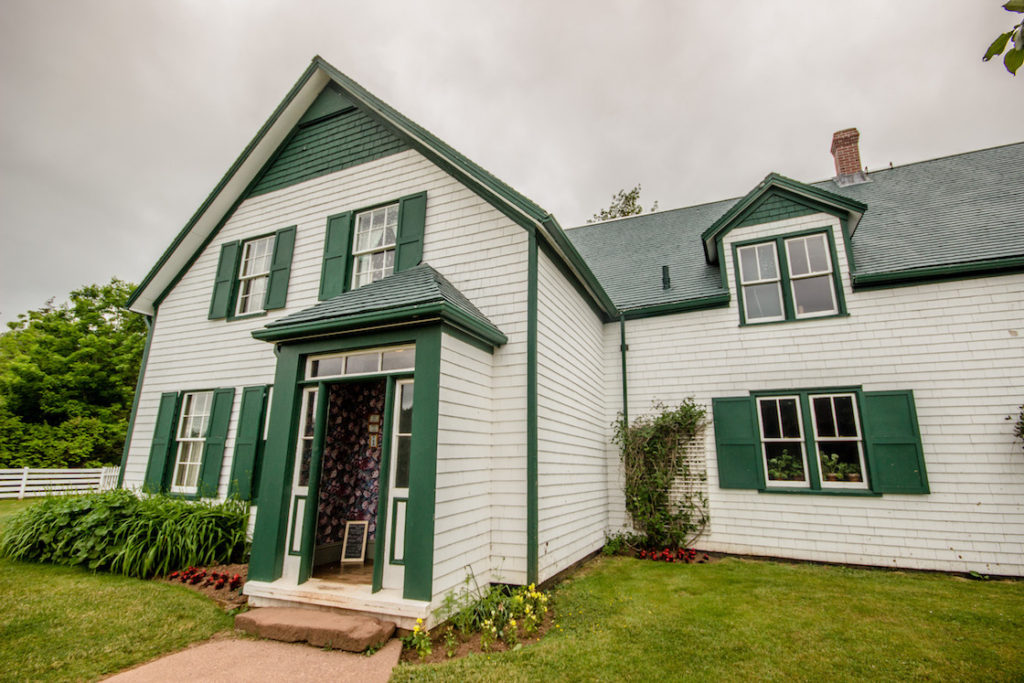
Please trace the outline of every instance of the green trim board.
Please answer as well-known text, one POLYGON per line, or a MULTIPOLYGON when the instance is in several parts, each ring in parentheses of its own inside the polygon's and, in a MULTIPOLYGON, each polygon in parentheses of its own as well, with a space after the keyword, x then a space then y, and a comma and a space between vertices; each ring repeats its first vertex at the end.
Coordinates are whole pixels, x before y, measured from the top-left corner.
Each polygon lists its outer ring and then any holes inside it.
MULTIPOLYGON (((416 350, 414 377, 417 383, 413 419, 413 450, 411 462, 406 554, 406 568, 403 595, 406 599, 427 600, 432 599, 434 515, 441 350, 441 324, 373 332, 351 336, 290 342, 277 345, 278 360, 271 408, 269 436, 264 457, 256 519, 250 561, 251 580, 271 582, 281 577, 287 541, 287 513, 290 503, 297 423, 306 358, 312 355, 386 346, 415 344, 416 350)), ((313 496, 313 473, 311 467, 310 496, 313 496)))
POLYGON ((824 226, 766 237, 735 242, 731 243, 734 279, 741 326, 753 326, 785 322, 789 323, 848 316, 842 282, 832 228, 828 226, 824 226), (832 285, 837 311, 831 314, 797 317, 792 289, 792 281, 789 273, 788 254, 785 244, 786 240, 819 234, 824 235, 829 251, 832 285), (747 321, 738 251, 744 247, 769 243, 774 243, 779 273, 779 283, 782 297, 784 320, 747 321))
POLYGON ((1024 257, 1016 257, 950 264, 941 266, 875 273, 854 273, 851 278, 854 289, 887 288, 906 285, 911 285, 948 280, 966 279, 1024 272, 1024 257))
POLYGON ((626 334, 625 315, 621 313, 619 322, 620 330, 621 375, 622 395, 622 419, 627 425, 629 422, 627 380, 627 357, 628 347, 626 339, 626 334))
POLYGON ((728 292, 710 296, 668 303, 621 310, 619 314, 627 320, 633 320, 666 315, 725 307, 729 305, 731 298, 728 292))
POLYGON ((527 544, 527 583, 537 583, 539 571, 539 503, 538 480, 538 356, 537 342, 538 326, 538 247, 536 230, 529 231, 527 314, 527 430, 526 438, 527 464, 527 498, 526 502, 527 518, 526 538, 527 544))
MULTIPOLYGON (((381 463, 378 478, 378 499, 376 529, 381 530, 386 529, 386 504, 389 494, 391 450, 391 439, 385 437, 382 444, 381 463), (385 501, 385 505, 380 504, 381 500, 385 501)), ((381 590, 383 581, 384 544, 375 537, 374 550, 374 562, 371 591, 375 593, 381 590)), ((395 391, 397 376, 389 376, 386 381, 385 398, 385 406, 383 418, 383 425, 394 425, 394 411, 395 391)))
POLYGON ((735 203, 708 228, 701 235, 707 262, 712 263, 717 261, 721 236, 757 211, 763 198, 767 193, 780 194, 791 202, 839 215, 847 215, 850 220, 850 232, 852 236, 860 218, 867 209, 867 205, 860 201, 791 179, 776 173, 771 173, 746 195, 735 203))
POLYGON ((155 323, 155 316, 144 316, 147 329, 147 333, 131 407, 118 475, 117 488, 123 488, 125 472, 134 432, 134 428, 150 350, 155 323))

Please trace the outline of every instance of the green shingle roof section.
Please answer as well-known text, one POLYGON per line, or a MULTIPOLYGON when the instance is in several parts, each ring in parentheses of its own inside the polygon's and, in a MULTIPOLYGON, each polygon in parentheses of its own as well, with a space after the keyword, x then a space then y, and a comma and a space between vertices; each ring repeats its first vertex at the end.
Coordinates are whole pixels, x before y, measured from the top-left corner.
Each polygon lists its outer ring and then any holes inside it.
POLYGON ((267 324, 263 329, 252 332, 255 338, 270 341, 275 341, 340 332, 373 323, 413 322, 427 318, 442 318, 494 346, 505 344, 508 338, 479 309, 442 275, 426 263, 332 298, 307 309, 289 315, 267 324))
MULTIPOLYGON (((884 281, 906 271, 939 269, 997 262, 1017 265, 1024 257, 1024 142, 901 166, 869 173, 871 182, 840 188, 830 179, 810 186, 867 205, 851 241, 859 281, 884 281)), ((618 308, 625 310, 699 300, 726 294, 717 265, 706 264, 702 247, 702 235, 743 198, 734 199, 579 227, 566 232, 618 308), (671 288, 662 289, 661 266, 670 267, 671 288)))

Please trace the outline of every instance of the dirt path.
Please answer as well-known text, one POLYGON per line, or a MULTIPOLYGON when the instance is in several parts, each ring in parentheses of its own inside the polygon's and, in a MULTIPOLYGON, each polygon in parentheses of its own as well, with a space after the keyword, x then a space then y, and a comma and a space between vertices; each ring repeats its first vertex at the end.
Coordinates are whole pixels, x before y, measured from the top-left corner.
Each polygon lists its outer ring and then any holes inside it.
POLYGON ((302 644, 240 638, 225 638, 212 640, 115 675, 105 680, 120 683, 132 683, 187 680, 191 683, 209 682, 230 683, 313 681, 329 681, 369 683, 387 682, 401 652, 401 642, 394 638, 373 656, 336 651, 326 651, 302 644))

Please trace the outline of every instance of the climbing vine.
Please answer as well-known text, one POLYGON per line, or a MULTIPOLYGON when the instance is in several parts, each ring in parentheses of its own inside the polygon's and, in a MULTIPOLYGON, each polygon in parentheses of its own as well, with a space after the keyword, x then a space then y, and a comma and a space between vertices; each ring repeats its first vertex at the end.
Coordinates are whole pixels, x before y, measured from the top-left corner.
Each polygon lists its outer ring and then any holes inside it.
POLYGON ((652 413, 637 418, 630 423, 621 415, 614 425, 614 442, 619 446, 624 475, 624 488, 626 507, 637 533, 630 544, 645 548, 685 547, 705 529, 708 519, 705 511, 707 501, 700 484, 705 476, 703 472, 691 473, 687 455, 688 450, 706 428, 706 408, 687 398, 677 407, 669 408, 660 403, 655 405, 652 413), (676 496, 672 496, 672 488, 677 481, 676 496))

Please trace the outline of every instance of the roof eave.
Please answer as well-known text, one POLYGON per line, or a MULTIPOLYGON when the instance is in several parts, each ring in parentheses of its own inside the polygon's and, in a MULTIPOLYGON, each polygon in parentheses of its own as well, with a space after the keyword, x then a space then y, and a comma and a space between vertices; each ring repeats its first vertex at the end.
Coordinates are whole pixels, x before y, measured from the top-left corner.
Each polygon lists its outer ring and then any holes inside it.
POLYGON ((297 341, 310 338, 358 333, 370 329, 419 325, 437 321, 444 321, 494 348, 504 345, 509 340, 499 329, 472 316, 457 307, 442 301, 360 313, 334 318, 274 326, 268 326, 252 332, 252 337, 260 341, 275 342, 297 341))

